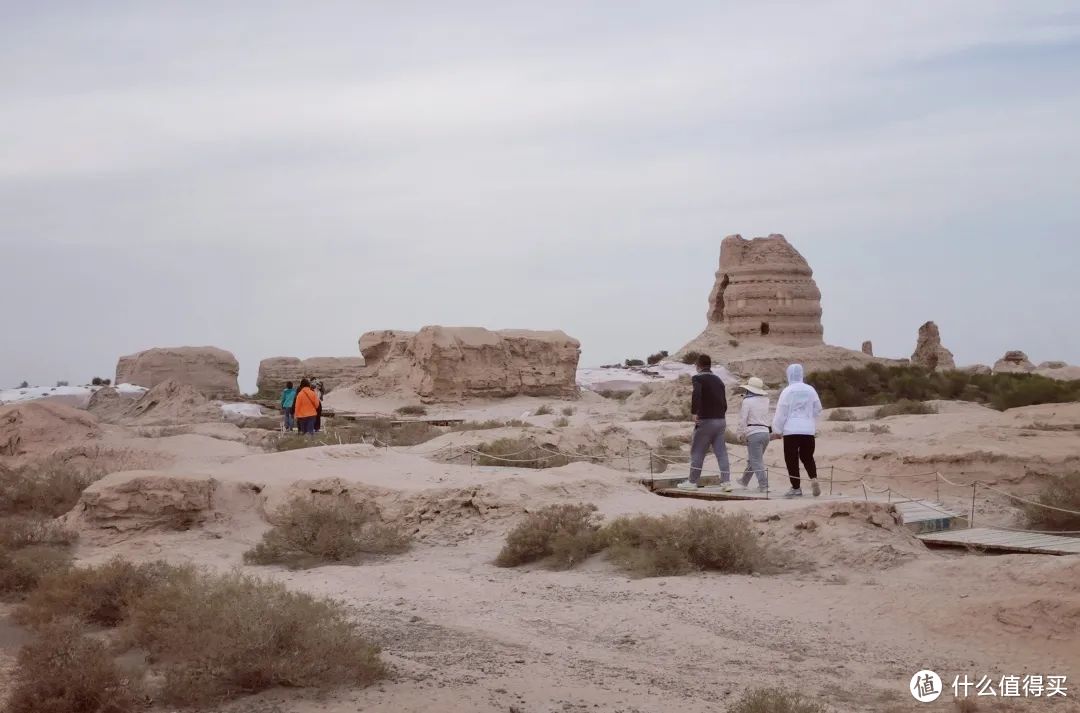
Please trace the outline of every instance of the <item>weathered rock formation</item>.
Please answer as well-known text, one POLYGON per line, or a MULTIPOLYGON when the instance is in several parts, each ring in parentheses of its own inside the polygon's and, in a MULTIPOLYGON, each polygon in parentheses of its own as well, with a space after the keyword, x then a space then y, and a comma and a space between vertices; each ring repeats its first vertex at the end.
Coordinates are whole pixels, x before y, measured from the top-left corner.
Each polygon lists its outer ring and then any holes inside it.
POLYGON ((170 380, 166 380, 153 387, 126 409, 123 415, 123 421, 133 425, 171 425, 212 421, 220 421, 223 417, 220 406, 208 400, 193 386, 170 380))
POLYGON ((208 476, 190 476, 149 471, 127 471, 110 474, 87 487, 73 511, 66 516, 66 523, 78 531, 106 530, 119 535, 130 531, 161 530, 186 530, 205 521, 212 512, 215 481, 208 476))
POLYGON ((994 364, 993 371, 996 373, 1032 373, 1036 368, 1023 351, 1016 350, 1006 351, 1004 356, 994 364))
POLYGON ((993 372, 989 366, 981 364, 976 364, 963 367, 959 370, 973 375, 989 375, 993 372))
POLYGON ((708 320, 711 325, 721 325, 734 339, 761 338, 778 344, 815 345, 823 343, 821 294, 813 278, 813 272, 806 260, 782 235, 775 234, 765 238, 745 239, 738 235, 727 236, 722 242, 719 268, 709 300, 708 320))
POLYGON ((156 348, 119 358, 116 373, 116 383, 129 383, 151 388, 167 380, 171 380, 194 387, 208 398, 231 398, 239 395, 238 379, 239 365, 235 357, 229 352, 213 347, 178 347, 174 348, 156 348))
POLYGON ((63 448, 70 448, 98 438, 102 435, 97 420, 87 412, 50 400, 34 401, 0 408, 0 457, 27 457, 43 456, 63 448))
POLYGON ((861 352, 869 356, 873 356, 873 346, 872 341, 867 340, 862 343, 861 352))
POLYGON ((363 357, 316 357, 302 360, 295 357, 275 357, 260 361, 257 379, 257 386, 260 394, 271 394, 275 396, 283 389, 286 382, 291 381, 297 384, 301 378, 312 378, 317 377, 322 381, 327 392, 331 391, 339 386, 354 383, 362 377, 365 361, 363 357))
POLYGON ((932 321, 928 321, 919 328, 917 344, 910 363, 933 370, 946 370, 955 369, 955 362, 952 353, 942 345, 940 331, 937 325, 932 321))
POLYGON ((579 342, 560 331, 492 330, 474 327, 454 327, 428 326, 415 333, 389 330, 365 333, 358 342, 366 363, 357 386, 359 392, 368 395, 409 392, 426 402, 449 401, 480 397, 497 398, 524 395, 574 399, 577 394, 576 373, 580 350, 579 342))

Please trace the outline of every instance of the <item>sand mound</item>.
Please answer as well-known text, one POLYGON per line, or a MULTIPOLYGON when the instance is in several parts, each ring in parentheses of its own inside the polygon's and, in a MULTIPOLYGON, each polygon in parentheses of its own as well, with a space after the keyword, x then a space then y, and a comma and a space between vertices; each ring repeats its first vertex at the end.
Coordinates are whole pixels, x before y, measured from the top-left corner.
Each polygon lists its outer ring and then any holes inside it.
POLYGON ((194 387, 168 380, 153 387, 127 410, 126 421, 130 423, 144 426, 155 425, 167 425, 213 421, 220 421, 222 416, 220 407, 207 399, 194 387))
POLYGON ((869 503, 830 503, 772 516, 759 522, 770 542, 780 551, 789 555, 793 566, 807 565, 820 570, 839 569, 841 577, 844 570, 884 570, 904 564, 927 553, 925 545, 897 522, 887 505, 869 503))
POLYGON ((17 457, 34 457, 47 455, 61 448, 67 448, 99 438, 101 433, 97 420, 91 415, 83 411, 51 401, 38 401, 0 408, 0 456, 17 457))

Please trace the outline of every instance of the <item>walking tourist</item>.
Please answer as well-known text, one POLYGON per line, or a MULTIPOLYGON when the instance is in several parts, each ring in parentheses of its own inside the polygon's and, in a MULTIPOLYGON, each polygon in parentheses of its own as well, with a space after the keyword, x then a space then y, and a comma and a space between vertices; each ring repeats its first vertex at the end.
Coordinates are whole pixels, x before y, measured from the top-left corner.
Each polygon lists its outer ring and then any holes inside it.
POLYGON ((773 423, 773 438, 783 438, 784 455, 791 486, 785 497, 802 497, 799 464, 801 460, 810 479, 814 497, 819 496, 820 492, 814 455, 816 442, 816 420, 823 408, 815 388, 803 382, 804 372, 801 364, 791 364, 787 370, 788 386, 783 390, 779 398, 773 423))
POLYGON ((722 380, 712 372, 711 358, 703 353, 696 359, 697 372, 692 378, 693 389, 691 403, 691 412, 694 416, 695 422, 691 445, 691 465, 689 479, 677 485, 679 489, 696 490, 699 486, 702 467, 710 449, 715 453, 720 473, 720 488, 727 493, 731 490, 729 461, 725 440, 727 403, 725 386, 722 380))
POLYGON ((769 418, 769 397, 763 381, 758 377, 751 377, 746 384, 741 387, 745 393, 740 412, 740 434, 746 438, 748 457, 747 466, 739 482, 745 489, 752 478, 756 475, 759 492, 768 493, 768 475, 764 460, 764 454, 771 439, 771 428, 769 418))

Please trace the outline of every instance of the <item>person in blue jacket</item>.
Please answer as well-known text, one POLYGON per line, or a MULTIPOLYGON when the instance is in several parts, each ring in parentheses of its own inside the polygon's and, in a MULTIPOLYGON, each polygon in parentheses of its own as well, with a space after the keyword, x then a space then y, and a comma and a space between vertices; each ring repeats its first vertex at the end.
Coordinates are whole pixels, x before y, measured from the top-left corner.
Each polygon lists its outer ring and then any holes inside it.
POLYGON ((295 401, 297 393, 292 381, 288 381, 281 395, 280 403, 284 418, 284 431, 292 432, 295 421, 294 415, 295 401))

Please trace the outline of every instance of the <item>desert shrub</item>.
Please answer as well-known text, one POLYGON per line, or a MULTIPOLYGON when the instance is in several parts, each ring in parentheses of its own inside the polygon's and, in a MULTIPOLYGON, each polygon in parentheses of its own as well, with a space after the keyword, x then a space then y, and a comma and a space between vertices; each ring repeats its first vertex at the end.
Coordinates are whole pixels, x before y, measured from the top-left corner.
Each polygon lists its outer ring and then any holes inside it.
POLYGON ((71 620, 47 626, 39 632, 37 638, 22 649, 18 656, 14 676, 13 690, 6 709, 10 713, 128 713, 142 708, 136 687, 114 661, 103 643, 83 635, 79 624, 71 620))
POLYGON ((542 560, 552 569, 568 569, 600 550, 602 543, 599 536, 600 526, 595 504, 562 504, 547 506, 526 516, 525 520, 508 533, 505 544, 495 560, 496 566, 511 567, 542 560))
POLYGON ((535 416, 539 416, 550 415, 554 412, 550 405, 544 404, 537 408, 534 413, 535 416))
POLYGON ((0 548, 0 597, 10 597, 14 595, 23 595, 35 589, 43 579, 70 567, 71 557, 67 549, 44 545, 33 545, 16 549, 0 548))
POLYGON ((11 516, 0 519, 0 549, 12 550, 32 546, 66 546, 72 544, 77 538, 77 533, 65 527, 61 522, 51 519, 32 516, 11 516))
POLYGON ((731 573, 750 573, 762 569, 767 563, 767 553, 752 528, 750 518, 744 514, 728 515, 715 511, 695 508, 678 513, 661 516, 638 515, 621 517, 606 525, 602 534, 609 556, 618 566, 637 576, 663 576, 683 574, 697 570, 710 570, 731 573))
POLYGON ((656 353, 651 354, 647 357, 646 361, 648 365, 655 365, 661 362, 665 358, 669 356, 669 352, 665 350, 661 350, 656 353))
POLYGON ((624 362, 624 367, 638 367, 646 365, 643 360, 634 358, 627 358, 624 362))
POLYGON ((575 411, 574 407, 570 406, 566 406, 561 410, 561 414, 568 417, 574 415, 575 411))
POLYGON ((875 411, 875 418, 881 418, 899 415, 916 415, 935 414, 938 412, 936 406, 919 401, 907 399, 901 399, 900 401, 882 406, 875 411))
POLYGON ((56 383, 56 387, 64 387, 69 386, 69 382, 66 380, 58 380, 56 383))
POLYGON ((4 471, 0 481, 0 514, 31 513, 46 517, 56 517, 66 513, 74 507, 85 488, 105 473, 89 468, 81 468, 70 462, 64 462, 56 457, 37 464, 4 471))
POLYGON ((934 399, 961 400, 983 403, 999 410, 1044 403, 1080 401, 1080 380, 1062 381, 1035 374, 975 374, 962 371, 931 371, 916 365, 887 365, 874 363, 861 368, 850 367, 839 370, 810 373, 806 381, 816 387, 825 408, 881 405, 904 399, 922 401, 934 399))
POLYGON ((92 386, 101 386, 103 385, 103 381, 101 377, 96 377, 96 376, 92 378, 91 383, 92 386))
POLYGON ((569 419, 565 417, 558 417, 553 423, 554 427, 562 428, 567 427, 570 425, 569 419))
POLYGON ((608 389, 596 392, 600 395, 605 398, 616 400, 624 403, 634 392, 630 390, 613 390, 608 389))
POLYGON ((427 413, 427 409, 423 405, 417 404, 409 404, 396 409, 396 413, 403 415, 424 415, 427 413))
POLYGON ((276 514, 274 526, 264 534, 262 541, 244 555, 245 561, 255 564, 285 564, 293 566, 313 566, 329 562, 347 562, 365 554, 385 554, 401 552, 409 548, 409 536, 396 527, 382 523, 375 511, 351 500, 313 501, 306 499, 293 499, 276 514))
POLYGON ((371 421, 361 422, 345 427, 330 428, 311 436, 292 434, 279 437, 275 443, 276 451, 288 451, 302 448, 362 443, 396 446, 411 446, 426 442, 442 434, 444 430, 425 422, 414 422, 396 423, 387 419, 376 419, 371 421))
POLYGON ((136 601, 122 641, 146 651, 163 670, 161 701, 178 706, 204 705, 242 694, 253 693, 276 686, 305 687, 338 685, 365 686, 386 675, 377 648, 360 635, 345 609, 335 602, 289 591, 282 585, 235 573, 217 576, 189 567, 172 569, 164 581, 136 601))
POLYGON ((836 432, 849 433, 854 433, 856 429, 854 425, 850 423, 844 423, 834 429, 836 432))
POLYGON ((691 365, 696 363, 697 360, 700 355, 700 352, 694 351, 689 351, 684 354, 681 359, 682 363, 691 365))
POLYGON ((17 613, 16 618, 24 624, 44 625, 68 618, 74 618, 93 625, 113 627, 124 621, 132 603, 170 575, 170 569, 161 563, 147 564, 134 564, 118 557, 98 566, 63 569, 43 577, 17 613))
MULTIPOLYGON (((1044 505, 1080 512, 1080 471, 1061 476, 1049 476, 1042 485, 1038 493, 1031 499, 1044 505)), ((1080 515, 1072 514, 1025 503, 1023 507, 1028 525, 1033 529, 1071 531, 1080 531, 1080 515)))
POLYGON ((859 420, 851 410, 845 409, 837 409, 831 413, 828 420, 836 422, 849 422, 859 420))
POLYGON ((777 688, 767 688, 748 691, 731 706, 727 709, 729 713, 825 713, 826 709, 824 705, 814 702, 795 692, 777 688))
POLYGON ((871 424, 868 428, 868 432, 874 435, 882 435, 891 433, 891 429, 888 425, 884 424, 871 424))
POLYGON ((21 382, 17 388, 21 389, 25 389, 29 388, 29 383, 25 380, 21 382))
POLYGON ((494 441, 480 444, 476 448, 475 465, 534 468, 539 469, 557 467, 569 464, 570 458, 541 447, 526 439, 501 438, 494 441))
POLYGON ((733 338, 728 340, 728 342, 731 347, 735 348, 739 346, 739 340, 733 338))
POLYGON ((638 420, 645 421, 676 421, 681 420, 681 417, 674 414, 665 409, 650 409, 640 416, 638 420))

